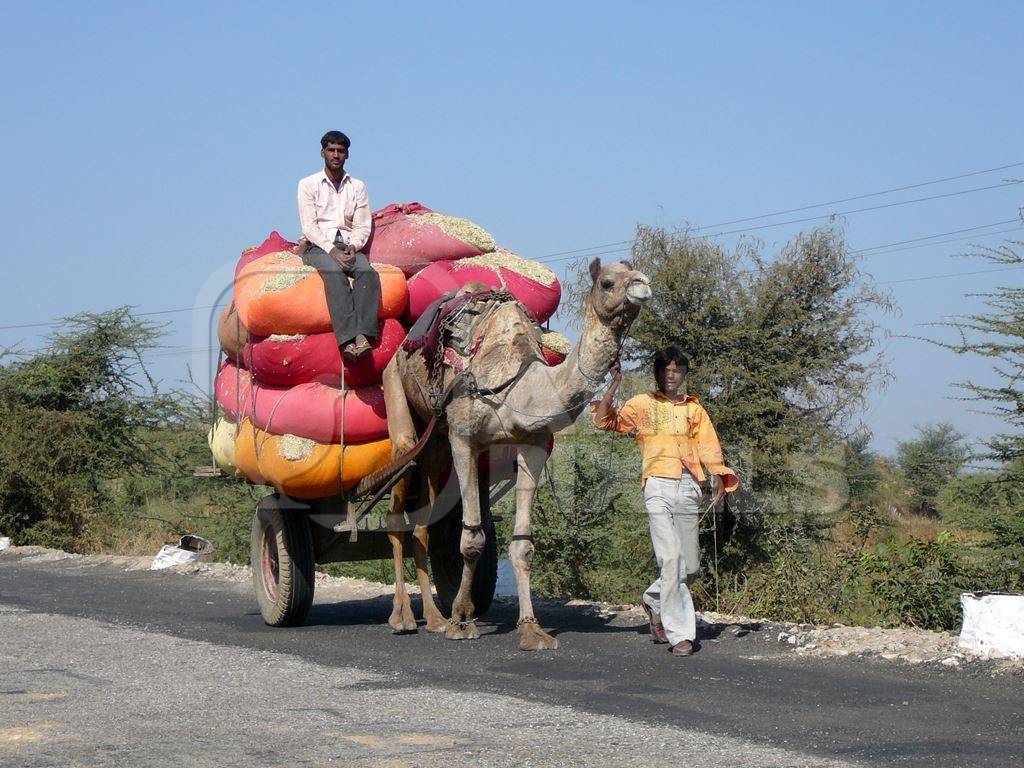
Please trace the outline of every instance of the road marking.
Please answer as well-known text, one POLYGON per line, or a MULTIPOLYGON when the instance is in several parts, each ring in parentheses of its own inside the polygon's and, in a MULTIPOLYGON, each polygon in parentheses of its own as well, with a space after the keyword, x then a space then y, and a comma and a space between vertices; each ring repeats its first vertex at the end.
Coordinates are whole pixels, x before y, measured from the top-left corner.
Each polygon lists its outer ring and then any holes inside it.
POLYGON ((396 741, 404 745, 417 746, 453 746, 464 742, 451 737, 422 733, 411 733, 397 736, 396 741))
POLYGON ((25 702, 29 703, 34 702, 61 701, 69 699, 72 695, 68 692, 19 692, 10 695, 5 701, 25 702))
POLYGON ((14 745, 28 743, 35 743, 46 740, 49 738, 45 731, 59 728, 61 724, 55 723, 38 723, 31 726, 24 726, 16 727, 0 730, 0 745, 14 745))
POLYGON ((344 734, 343 738, 349 741, 359 744, 379 749, 387 748, 390 745, 385 740, 378 736, 371 734, 344 734))

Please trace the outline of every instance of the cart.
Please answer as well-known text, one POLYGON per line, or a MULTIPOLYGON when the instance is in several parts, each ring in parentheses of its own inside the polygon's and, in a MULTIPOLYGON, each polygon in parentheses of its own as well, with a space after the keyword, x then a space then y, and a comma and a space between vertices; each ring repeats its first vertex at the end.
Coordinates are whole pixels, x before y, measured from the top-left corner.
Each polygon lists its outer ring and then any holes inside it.
MULTIPOLYGON (((347 494, 312 500, 296 500, 276 491, 259 501, 253 518, 250 553, 255 593, 264 622, 273 627, 299 626, 304 622, 314 599, 315 567, 320 564, 392 558, 392 550, 385 527, 368 525, 373 511, 380 512, 394 485, 408 472, 413 474, 406 506, 411 518, 428 520, 430 567, 441 610, 448 616, 460 583, 463 565, 459 549, 462 526, 462 506, 454 474, 429 511, 419 498, 415 461, 410 464, 365 498, 354 498, 347 494)), ((497 581, 498 554, 492 507, 515 486, 514 472, 511 468, 494 484, 488 471, 480 471, 481 516, 487 545, 475 569, 472 598, 478 617, 491 606, 497 581)), ((412 552, 411 527, 403 532, 405 552, 412 552)))

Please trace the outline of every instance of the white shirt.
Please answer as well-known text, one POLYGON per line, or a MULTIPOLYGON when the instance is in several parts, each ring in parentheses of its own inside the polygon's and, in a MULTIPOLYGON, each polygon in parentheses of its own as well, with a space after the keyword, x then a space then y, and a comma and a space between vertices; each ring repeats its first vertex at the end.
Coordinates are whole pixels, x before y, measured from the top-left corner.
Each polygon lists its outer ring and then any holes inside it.
POLYGON ((323 170, 300 180, 298 187, 298 209, 302 233, 307 240, 327 252, 334 247, 336 234, 341 232, 343 241, 357 250, 367 243, 371 230, 371 213, 365 183, 346 174, 337 189, 323 170))

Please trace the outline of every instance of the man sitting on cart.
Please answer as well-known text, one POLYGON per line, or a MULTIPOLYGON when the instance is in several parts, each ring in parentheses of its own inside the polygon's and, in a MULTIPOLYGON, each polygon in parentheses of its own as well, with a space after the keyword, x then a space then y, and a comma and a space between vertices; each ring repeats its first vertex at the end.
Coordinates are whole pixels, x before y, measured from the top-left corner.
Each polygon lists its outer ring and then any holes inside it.
POLYGON ((359 252, 369 238, 371 231, 371 212, 365 184, 345 172, 345 163, 349 156, 350 139, 341 131, 328 131, 321 139, 321 156, 324 160, 324 169, 301 180, 298 185, 298 209, 303 238, 293 250, 302 257, 305 264, 316 268, 323 280, 329 311, 337 341, 345 356, 354 359, 371 350, 371 339, 377 337, 379 330, 378 312, 381 299, 380 279, 365 255, 359 252))

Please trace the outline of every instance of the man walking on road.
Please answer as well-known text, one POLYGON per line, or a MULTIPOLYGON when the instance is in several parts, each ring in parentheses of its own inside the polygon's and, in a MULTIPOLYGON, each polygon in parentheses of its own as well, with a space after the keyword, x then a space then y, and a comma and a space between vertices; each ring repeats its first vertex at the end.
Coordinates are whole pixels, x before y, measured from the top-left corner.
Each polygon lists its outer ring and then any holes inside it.
POLYGON ((688 360, 676 346, 670 346, 656 353, 653 367, 658 390, 631 398, 617 411, 611 403, 621 382, 621 370, 616 366, 608 389, 600 402, 591 406, 595 427, 635 435, 643 457, 642 478, 651 539, 660 570, 659 576, 644 593, 642 603, 648 615, 655 642, 668 644, 672 655, 687 656, 693 654, 696 635, 696 618, 689 587, 699 570, 698 512, 702 494, 700 483, 705 479, 704 467, 711 473, 712 505, 718 503, 724 494, 738 489, 739 481, 734 471, 725 465, 717 435, 709 416, 696 397, 685 395, 685 383, 689 368, 688 360))
POLYGON ((371 349, 370 338, 377 337, 379 327, 378 312, 381 299, 380 278, 370 265, 366 256, 358 252, 366 243, 371 233, 371 213, 365 184, 346 173, 344 167, 349 155, 350 139, 341 131, 329 131, 321 139, 321 155, 324 160, 324 170, 302 179, 298 185, 298 208, 303 240, 293 251, 302 256, 305 264, 316 268, 324 282, 327 301, 337 342, 347 357, 357 358, 371 349))

